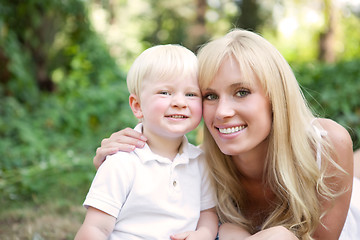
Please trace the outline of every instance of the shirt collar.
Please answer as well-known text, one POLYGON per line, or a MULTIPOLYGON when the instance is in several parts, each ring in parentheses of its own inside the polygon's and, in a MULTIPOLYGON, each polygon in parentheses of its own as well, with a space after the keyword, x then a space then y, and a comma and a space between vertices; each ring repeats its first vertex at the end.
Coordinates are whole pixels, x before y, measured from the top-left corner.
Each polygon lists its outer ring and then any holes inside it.
MULTIPOLYGON (((156 154, 152 152, 150 148, 147 143, 143 148, 137 148, 134 150, 135 154, 139 156, 139 157, 143 163, 150 161, 158 161, 158 162, 171 164, 172 163, 182 164, 186 164, 188 163, 190 159, 194 159, 197 158, 201 153, 202 155, 202 150, 189 143, 187 138, 184 135, 182 142, 179 152, 176 156, 173 161, 169 159, 156 154)), ((142 133, 142 129, 143 125, 144 124, 140 123, 133 129, 135 130, 141 133, 142 133)))

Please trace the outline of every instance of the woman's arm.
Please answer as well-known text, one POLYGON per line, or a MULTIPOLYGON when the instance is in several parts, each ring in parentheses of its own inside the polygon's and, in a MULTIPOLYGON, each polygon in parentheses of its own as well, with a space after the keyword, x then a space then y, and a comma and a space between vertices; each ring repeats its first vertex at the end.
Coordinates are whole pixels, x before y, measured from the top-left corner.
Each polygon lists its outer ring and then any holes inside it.
POLYGON ((354 153, 354 177, 356 177, 360 179, 360 149, 357 149, 354 153))
MULTIPOLYGON (((353 176, 353 154, 351 137, 344 127, 329 119, 319 119, 318 121, 327 132, 327 136, 330 140, 332 142, 335 154, 332 157, 338 165, 346 171, 346 173, 344 173, 330 164, 327 170, 328 174, 333 176, 327 182, 328 185, 336 189, 333 189, 340 192, 345 190, 346 192, 337 197, 332 201, 322 199, 322 209, 327 212, 321 220, 322 225, 319 225, 312 237, 318 240, 327 240, 338 239, 340 235, 347 216, 351 195, 353 176)), ((326 162, 326 159, 322 160, 326 162)))
POLYGON ((109 236, 112 232, 114 228, 116 220, 116 218, 101 211, 95 208, 89 207, 87 211, 87 213, 84 222, 78 231, 75 237, 75 240, 97 240, 108 239, 109 236))
POLYGON ((285 240, 298 240, 298 238, 290 231, 284 227, 280 226, 273 227, 260 231, 256 234, 252 235, 246 231, 246 230, 241 227, 234 224, 226 223, 225 223, 220 226, 219 233, 219 240, 280 240, 278 239, 285 240))
POLYGON ((107 155, 111 155, 119 151, 129 152, 133 151, 137 147, 142 148, 147 140, 145 136, 131 128, 126 128, 122 130, 114 133, 108 138, 103 139, 101 143, 101 147, 97 148, 95 157, 93 159, 93 163, 97 170, 105 159, 107 155))
POLYGON ((224 223, 220 225, 219 232, 219 240, 241 240, 251 236, 251 234, 243 228, 237 225, 229 223, 224 223))

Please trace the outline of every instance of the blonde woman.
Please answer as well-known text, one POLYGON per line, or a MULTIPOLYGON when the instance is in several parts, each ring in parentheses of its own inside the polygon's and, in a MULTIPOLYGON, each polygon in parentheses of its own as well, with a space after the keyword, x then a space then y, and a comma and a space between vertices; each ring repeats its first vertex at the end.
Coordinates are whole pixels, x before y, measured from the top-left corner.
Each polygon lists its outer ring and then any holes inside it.
MULTIPOLYGON (((350 219, 342 232, 348 214, 353 178, 353 159, 352 142, 348 133, 343 127, 331 120, 316 118, 310 111, 289 65, 279 52, 267 41, 255 33, 237 29, 219 39, 211 41, 202 47, 198 54, 199 66, 199 83, 203 97, 203 115, 205 124, 203 145, 217 195, 217 208, 221 223, 219 234, 219 239, 321 239, 325 240, 340 239, 358 239, 356 234, 357 228, 355 218, 350 219)), ((124 151, 133 147, 141 145, 140 136, 127 129, 112 135, 109 139, 104 140, 94 159, 95 167, 103 161, 104 156, 120 149, 124 151)))

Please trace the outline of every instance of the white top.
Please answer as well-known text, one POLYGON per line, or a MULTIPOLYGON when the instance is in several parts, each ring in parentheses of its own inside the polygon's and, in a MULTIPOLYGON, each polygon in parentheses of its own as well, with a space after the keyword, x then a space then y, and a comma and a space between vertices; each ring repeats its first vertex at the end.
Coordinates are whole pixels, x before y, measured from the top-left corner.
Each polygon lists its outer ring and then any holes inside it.
POLYGON ((352 193, 349 210, 348 213, 342 232, 339 238, 339 240, 359 240, 360 238, 360 179, 354 177, 353 182, 353 186, 352 193))
MULTIPOLYGON (((349 209, 345 223, 343 229, 339 238, 339 240, 359 240, 360 238, 360 179, 354 177, 353 182, 352 194, 349 209)), ((321 146, 322 145, 318 144, 317 149, 317 163, 320 169, 321 165, 321 146)), ((323 130, 321 130, 314 125, 313 126, 314 128, 317 133, 320 137, 326 136, 327 132, 323 130)))
MULTIPOLYGON (((180 151, 173 161, 152 153, 148 145, 131 153, 120 152, 108 157, 98 170, 86 198, 84 203, 85 207, 91 206, 117 218, 115 228, 109 239, 167 239, 172 234, 196 229, 200 211, 214 207, 216 203, 205 166, 204 154, 200 149, 190 144, 184 136, 180 151)), ((140 123, 134 130, 141 132, 142 127, 140 123)))

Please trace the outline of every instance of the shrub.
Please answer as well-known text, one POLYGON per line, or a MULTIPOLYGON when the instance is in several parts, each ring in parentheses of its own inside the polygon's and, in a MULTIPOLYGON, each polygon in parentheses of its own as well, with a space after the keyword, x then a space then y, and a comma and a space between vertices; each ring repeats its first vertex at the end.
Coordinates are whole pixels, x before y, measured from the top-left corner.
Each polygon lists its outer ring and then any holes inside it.
POLYGON ((325 117, 333 119, 345 127, 350 132, 354 145, 354 150, 360 147, 360 69, 360 59, 355 60, 340 62, 336 64, 309 63, 293 67, 296 76, 302 87, 304 94, 315 114, 321 117, 325 117))

